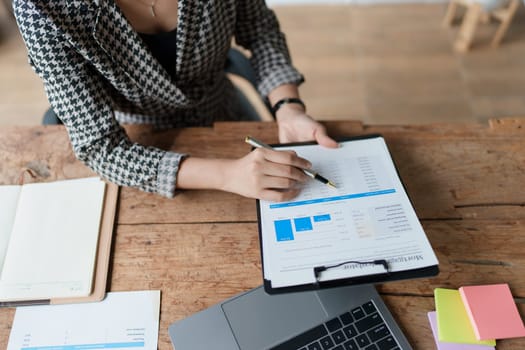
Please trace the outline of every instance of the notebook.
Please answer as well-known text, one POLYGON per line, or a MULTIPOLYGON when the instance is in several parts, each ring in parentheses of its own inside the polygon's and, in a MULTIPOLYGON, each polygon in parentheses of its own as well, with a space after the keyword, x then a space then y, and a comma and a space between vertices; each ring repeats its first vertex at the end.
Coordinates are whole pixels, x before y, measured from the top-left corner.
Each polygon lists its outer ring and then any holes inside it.
POLYGON ((437 259, 405 190, 383 137, 379 135, 366 135, 357 137, 340 139, 338 148, 328 149, 314 143, 284 144, 273 146, 276 150, 292 150, 312 163, 312 171, 321 174, 335 184, 335 188, 326 185, 319 181, 307 181, 299 194, 293 201, 275 203, 257 199, 257 208, 263 267, 264 286, 268 293, 280 293, 364 283, 375 283, 394 280, 434 276, 439 272, 437 259))
POLYGON ((525 336, 525 329, 516 305, 513 298, 508 284, 494 284, 490 285, 466 286, 459 288, 459 290, 477 339, 501 339, 525 336))
POLYGON ((373 285, 366 284, 357 286, 349 286, 329 289, 272 295, 267 294, 262 286, 240 294, 225 301, 172 324, 169 328, 169 334, 175 350, 259 350, 266 349, 277 350, 306 349, 310 350, 377 349, 412 349, 408 342, 373 285))
POLYGON ((97 301, 104 297, 109 261, 112 233, 118 195, 118 186, 107 183, 96 177, 12 186, 0 186, 0 198, 4 199, 0 205, 0 306, 10 306, 32 304, 50 304, 97 301))

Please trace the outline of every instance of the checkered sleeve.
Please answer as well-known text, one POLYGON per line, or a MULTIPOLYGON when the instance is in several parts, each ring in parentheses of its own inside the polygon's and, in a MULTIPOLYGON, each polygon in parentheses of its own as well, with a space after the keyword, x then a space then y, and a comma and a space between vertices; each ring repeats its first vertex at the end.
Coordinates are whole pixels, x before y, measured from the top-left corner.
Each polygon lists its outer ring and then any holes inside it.
POLYGON ((73 150, 78 158, 102 177, 119 185, 135 187, 148 192, 155 192, 171 198, 174 194, 178 165, 182 155, 171 153, 152 147, 148 147, 132 142, 115 119, 110 96, 110 86, 88 62, 61 37, 61 33, 29 0, 15 1, 15 13, 19 27, 27 47, 30 62, 37 74, 42 78, 48 99, 57 115, 63 122, 67 129, 73 150))
POLYGON ((298 85, 304 81, 303 77, 292 64, 290 56, 286 42, 285 35, 281 32, 279 23, 273 11, 267 7, 264 0, 238 0, 237 20, 235 36, 236 42, 252 52, 251 62, 255 70, 257 79, 257 87, 262 96, 266 96, 274 89, 280 85, 290 83, 298 85))

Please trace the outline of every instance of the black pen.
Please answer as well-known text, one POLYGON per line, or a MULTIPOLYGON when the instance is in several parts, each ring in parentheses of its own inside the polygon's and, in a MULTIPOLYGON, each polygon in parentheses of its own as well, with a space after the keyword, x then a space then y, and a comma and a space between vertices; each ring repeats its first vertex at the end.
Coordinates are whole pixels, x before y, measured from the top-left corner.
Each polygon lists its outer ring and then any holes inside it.
MULTIPOLYGON (((335 184, 319 174, 311 171, 310 170, 301 168, 301 169, 306 175, 327 185, 331 187, 336 188, 335 184)), ((273 149, 271 146, 250 136, 245 137, 245 142, 257 148, 262 148, 273 149)))

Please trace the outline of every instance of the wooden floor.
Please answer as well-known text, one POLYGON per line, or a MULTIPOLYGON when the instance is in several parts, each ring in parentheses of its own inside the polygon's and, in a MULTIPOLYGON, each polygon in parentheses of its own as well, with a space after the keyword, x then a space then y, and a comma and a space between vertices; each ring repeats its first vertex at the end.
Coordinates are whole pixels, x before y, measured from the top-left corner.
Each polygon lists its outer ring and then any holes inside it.
MULTIPOLYGON (((289 43, 294 62, 307 78, 301 90, 311 115, 321 120, 346 119, 357 119, 369 124, 384 124, 480 121, 493 117, 525 115, 525 11, 521 8, 500 48, 492 49, 487 46, 496 28, 496 24, 485 24, 477 34, 471 52, 464 54, 453 53, 452 46, 458 27, 446 28, 441 26, 446 4, 394 4, 369 6, 349 5, 300 6, 278 7, 276 11, 289 43)), ((10 17, 1 9, 0 14, 0 124, 38 124, 48 105, 39 79, 28 66, 23 44, 10 17)))

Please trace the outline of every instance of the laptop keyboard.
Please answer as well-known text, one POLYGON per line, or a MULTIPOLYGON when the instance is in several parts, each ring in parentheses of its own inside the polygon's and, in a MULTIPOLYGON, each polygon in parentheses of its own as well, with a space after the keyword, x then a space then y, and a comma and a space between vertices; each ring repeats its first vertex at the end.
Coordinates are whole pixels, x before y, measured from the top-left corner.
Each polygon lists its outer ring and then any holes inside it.
POLYGON ((372 301, 369 301, 361 305, 303 333, 271 349, 272 350, 353 350, 359 349, 372 350, 399 350, 400 348, 397 342, 392 334, 372 301))

